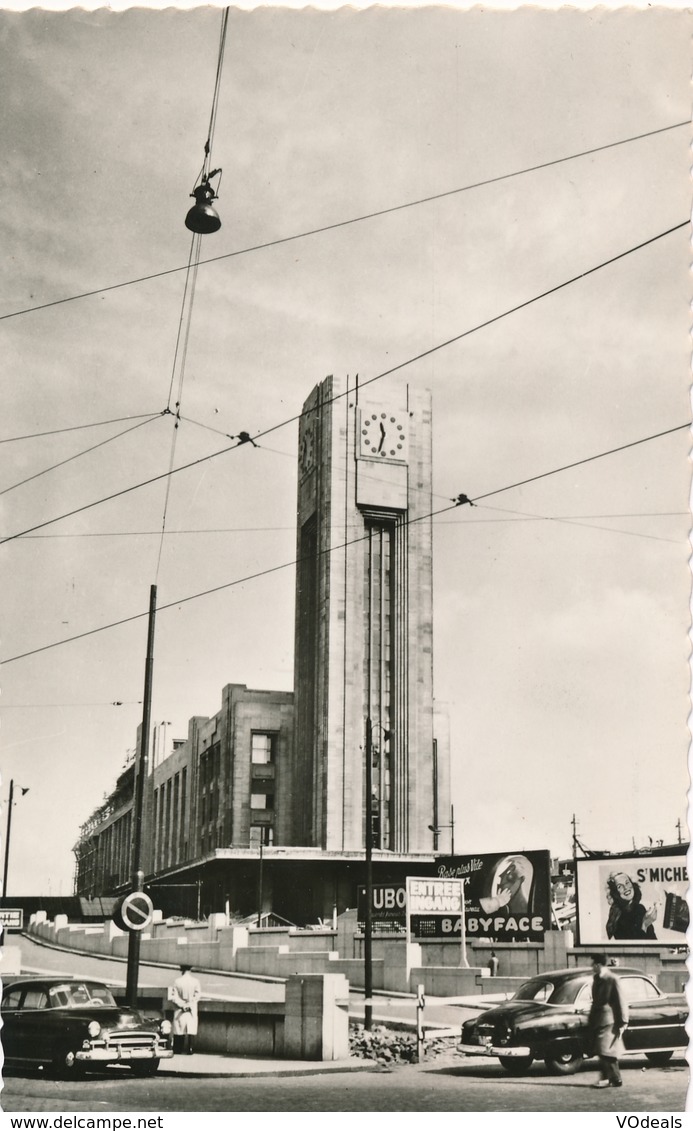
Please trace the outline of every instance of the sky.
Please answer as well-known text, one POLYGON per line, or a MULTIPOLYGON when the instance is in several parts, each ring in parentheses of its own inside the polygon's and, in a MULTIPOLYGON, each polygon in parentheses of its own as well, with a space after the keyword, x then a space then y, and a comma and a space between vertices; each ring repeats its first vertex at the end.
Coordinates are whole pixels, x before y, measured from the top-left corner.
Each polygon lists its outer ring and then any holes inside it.
POLYGON ((568 855, 574 814, 581 844, 618 852, 656 840, 673 843, 686 814, 689 691, 689 432, 683 427, 690 421, 689 234, 690 13, 675 9, 457 10, 453 8, 230 9, 211 163, 223 168, 217 205, 223 228, 203 238, 184 366, 176 348, 191 243, 183 221, 203 158, 212 104, 221 22, 219 8, 0 12, 1 241, 5 266, 1 276, 0 568, 2 575, 0 738, 3 822, 10 779, 15 787, 8 894, 71 894, 78 829, 115 783, 141 722, 149 591, 158 585, 152 717, 185 738, 189 716, 215 714, 225 683, 292 689, 297 416, 309 391, 329 373, 378 377, 383 396, 406 383, 433 391, 435 510, 463 492, 478 501, 434 518, 434 674, 436 699, 450 707, 456 850, 467 853, 543 848, 568 855), (170 477, 176 389, 183 388, 172 466, 196 463, 170 477), (646 442, 552 475, 544 474, 639 440, 646 442), (270 431, 253 448, 227 438, 270 431))

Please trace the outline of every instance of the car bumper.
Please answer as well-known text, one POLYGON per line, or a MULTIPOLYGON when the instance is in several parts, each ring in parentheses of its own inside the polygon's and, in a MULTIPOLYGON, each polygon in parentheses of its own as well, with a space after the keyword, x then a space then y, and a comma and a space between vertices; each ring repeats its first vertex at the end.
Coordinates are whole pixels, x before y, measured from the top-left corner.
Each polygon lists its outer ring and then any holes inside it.
POLYGON ((465 1055, 470 1056, 504 1057, 509 1059, 518 1058, 525 1058, 532 1055, 532 1051, 529 1047, 519 1046, 501 1046, 474 1044, 459 1044, 456 1049, 465 1055))
POLYGON ((140 1048, 116 1048, 103 1046, 89 1049, 81 1049, 75 1052, 75 1059, 81 1063, 129 1063, 135 1061, 149 1061, 170 1058, 174 1056, 172 1048, 162 1047, 140 1048))

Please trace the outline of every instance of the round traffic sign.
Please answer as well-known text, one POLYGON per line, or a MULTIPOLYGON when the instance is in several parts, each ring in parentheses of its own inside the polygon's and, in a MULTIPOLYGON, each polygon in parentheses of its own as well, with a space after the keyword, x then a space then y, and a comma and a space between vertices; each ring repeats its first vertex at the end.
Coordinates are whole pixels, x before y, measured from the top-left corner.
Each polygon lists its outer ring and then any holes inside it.
POLYGON ((116 909, 113 918, 117 925, 126 930, 135 931, 143 930, 151 923, 153 916, 153 903, 149 896, 143 892, 135 891, 125 896, 116 909))

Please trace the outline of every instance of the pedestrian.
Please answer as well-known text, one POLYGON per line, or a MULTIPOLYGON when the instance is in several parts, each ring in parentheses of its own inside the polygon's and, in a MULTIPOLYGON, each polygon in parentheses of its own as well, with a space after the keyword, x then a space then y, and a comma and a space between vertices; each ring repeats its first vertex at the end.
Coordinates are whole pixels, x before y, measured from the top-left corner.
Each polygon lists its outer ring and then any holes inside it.
POLYGON ((622 1083, 618 1060, 624 1053, 623 1035, 628 1023, 628 1008, 618 977, 608 965, 606 953, 601 952, 591 955, 594 974, 592 986, 592 1002, 588 1019, 588 1031, 591 1043, 590 1052, 599 1058, 600 1068, 600 1078, 592 1087, 620 1087, 622 1083))
POLYGON ((181 973, 175 980, 169 991, 169 998, 174 1005, 173 1032, 174 1053, 182 1053, 193 1054, 193 1037, 197 1035, 198 1025, 198 1002, 201 996, 201 986, 199 980, 192 975, 192 967, 188 964, 181 964, 180 969, 181 973))
POLYGON ((492 950, 488 965, 490 970, 490 976, 493 977, 497 976, 499 965, 499 960, 496 955, 495 950, 492 950))

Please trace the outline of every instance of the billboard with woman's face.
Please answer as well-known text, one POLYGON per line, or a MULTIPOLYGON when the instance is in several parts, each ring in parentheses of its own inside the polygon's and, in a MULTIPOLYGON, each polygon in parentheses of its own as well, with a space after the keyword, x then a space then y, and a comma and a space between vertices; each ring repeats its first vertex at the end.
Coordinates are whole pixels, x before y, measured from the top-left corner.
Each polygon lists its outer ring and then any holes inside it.
POLYGON ((500 941, 541 941, 545 931, 551 929, 550 859, 548 850, 440 857, 436 860, 438 876, 442 878, 461 878, 465 880, 465 919, 467 939, 488 938, 500 941))
POLYGON ((578 940, 581 946, 612 943, 647 945, 685 945, 689 916, 686 893, 689 882, 684 853, 667 856, 577 859, 577 913, 578 940))

